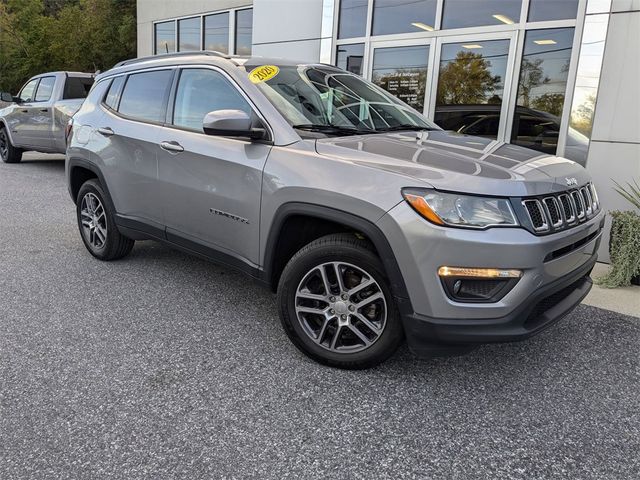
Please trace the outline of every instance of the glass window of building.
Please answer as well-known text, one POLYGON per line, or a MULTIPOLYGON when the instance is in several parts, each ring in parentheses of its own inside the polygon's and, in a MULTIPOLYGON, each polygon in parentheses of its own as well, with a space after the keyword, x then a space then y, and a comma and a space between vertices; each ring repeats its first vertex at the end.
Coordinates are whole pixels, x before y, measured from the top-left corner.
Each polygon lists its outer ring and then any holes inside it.
POLYGON ((564 104, 574 31, 573 27, 556 29, 532 30, 526 33, 518 87, 517 102, 511 139, 513 143, 551 154, 556 153, 561 117, 564 104))
POLYGON ((477 26, 513 24, 520 22, 520 15, 522 0, 444 0, 443 22, 443 28, 461 28, 477 26))
POLYGON ((577 15, 578 4, 578 0, 530 0, 528 19, 529 22, 545 21, 567 19, 575 19, 577 15))
POLYGON ((509 40, 493 40, 478 42, 468 42, 443 45, 441 55, 436 101, 435 122, 444 129, 491 138, 497 138, 509 51, 509 40))
POLYGON ((239 55, 250 55, 252 48, 252 36, 253 14, 253 9, 244 9, 236 12, 235 43, 235 53, 239 55))
POLYGON ((196 17, 194 18, 183 19, 178 21, 178 41, 179 51, 196 51, 201 49, 201 31, 200 33, 201 25, 201 17, 196 17))
POLYGON ((158 23, 155 24, 155 54, 171 53, 175 52, 175 21, 171 21, 158 23))
POLYGON ((364 46, 363 42, 358 44, 346 45, 341 45, 337 46, 336 63, 338 67, 358 75, 362 75, 362 71, 364 54, 364 46))
POLYGON ((367 19, 368 0, 340 0, 338 31, 338 38, 349 38, 365 36, 367 19))
POLYGON ((433 31, 435 23, 437 0, 374 0, 373 25, 373 35, 379 35, 425 31, 433 31))
POLYGON ((208 15, 204 17, 204 49, 209 50, 218 51, 227 54, 229 53, 229 12, 220 13, 221 14, 208 15))
POLYGON ((397 47, 377 48, 373 57, 372 81, 379 86, 422 113, 424 104, 429 52, 429 46, 425 45, 417 46, 397 47))

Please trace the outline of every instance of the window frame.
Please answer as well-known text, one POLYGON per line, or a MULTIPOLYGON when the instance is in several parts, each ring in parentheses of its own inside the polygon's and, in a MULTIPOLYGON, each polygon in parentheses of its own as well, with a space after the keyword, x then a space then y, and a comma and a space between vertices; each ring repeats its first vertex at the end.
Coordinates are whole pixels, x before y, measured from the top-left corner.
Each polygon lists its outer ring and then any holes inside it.
MULTIPOLYGON (((153 55, 163 55, 157 52, 156 37, 156 25, 170 22, 174 22, 174 34, 175 52, 170 53, 175 53, 179 52, 179 21, 188 19, 199 18, 200 22, 200 47, 198 51, 204 50, 205 44, 205 17, 212 15, 229 13, 228 46, 228 54, 232 55, 236 54, 236 20, 238 11, 247 10, 253 10, 253 4, 249 4, 232 8, 210 11, 198 14, 192 14, 176 17, 167 18, 153 21, 151 31, 151 42, 153 55)), ((252 40, 253 38, 253 26, 252 28, 252 40)))

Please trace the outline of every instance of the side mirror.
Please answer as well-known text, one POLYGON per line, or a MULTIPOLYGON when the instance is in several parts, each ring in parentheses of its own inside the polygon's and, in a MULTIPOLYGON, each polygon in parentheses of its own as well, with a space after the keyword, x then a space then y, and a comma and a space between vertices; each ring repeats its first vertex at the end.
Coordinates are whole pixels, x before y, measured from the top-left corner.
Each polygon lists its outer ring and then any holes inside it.
POLYGON ((0 99, 1 101, 11 103, 15 101, 13 96, 10 93, 6 92, 1 92, 0 95, 0 99))
POLYGON ((252 118, 245 111, 228 109, 230 110, 218 110, 207 113, 203 120, 203 129, 206 134, 220 136, 247 137, 253 139, 263 139, 265 136, 265 129, 260 127, 255 127, 252 118))

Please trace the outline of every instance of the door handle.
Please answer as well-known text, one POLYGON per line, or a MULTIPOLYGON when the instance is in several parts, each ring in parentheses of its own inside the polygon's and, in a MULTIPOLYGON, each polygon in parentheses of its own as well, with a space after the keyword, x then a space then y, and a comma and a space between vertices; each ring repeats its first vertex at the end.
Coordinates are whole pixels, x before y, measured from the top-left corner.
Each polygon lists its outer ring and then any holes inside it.
POLYGON ((40 112, 48 112, 48 109, 46 108, 42 108, 44 109, 40 109, 40 112))
POLYGON ((171 153, 179 153, 184 151, 184 147, 179 144, 178 142, 174 141, 164 141, 160 143, 160 147, 164 150, 165 150, 171 153))
POLYGON ((28 113, 28 109, 22 109, 21 112, 24 113, 28 113))
POLYGON ((114 131, 109 127, 101 127, 97 129, 98 133, 99 133, 104 136, 110 136, 114 135, 114 131))

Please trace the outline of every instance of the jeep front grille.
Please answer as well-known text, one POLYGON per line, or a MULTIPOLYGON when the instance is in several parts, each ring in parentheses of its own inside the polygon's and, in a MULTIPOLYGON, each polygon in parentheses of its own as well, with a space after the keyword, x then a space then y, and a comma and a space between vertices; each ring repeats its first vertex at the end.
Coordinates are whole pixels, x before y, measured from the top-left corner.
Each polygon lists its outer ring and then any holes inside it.
POLYGON ((590 183, 580 188, 558 194, 537 198, 526 198, 521 201, 534 231, 539 234, 567 229, 590 218, 599 211, 600 207, 595 187, 590 183))

